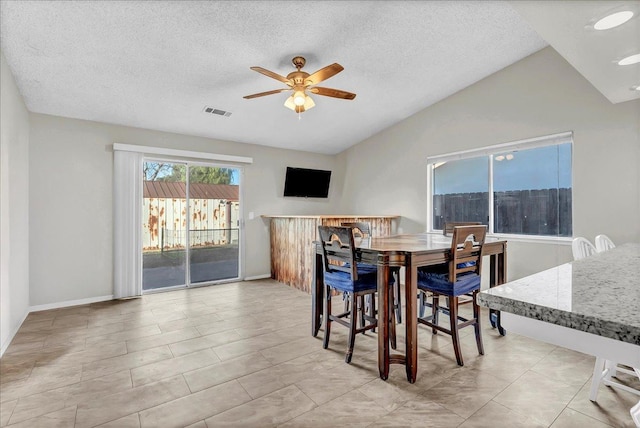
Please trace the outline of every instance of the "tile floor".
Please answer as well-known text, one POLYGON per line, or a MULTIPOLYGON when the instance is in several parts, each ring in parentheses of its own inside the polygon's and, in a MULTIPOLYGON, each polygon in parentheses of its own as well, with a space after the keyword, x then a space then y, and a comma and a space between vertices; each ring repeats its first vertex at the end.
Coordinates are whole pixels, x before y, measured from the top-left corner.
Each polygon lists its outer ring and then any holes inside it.
MULTIPOLYGON (((478 357, 471 329, 466 329, 463 340, 464 368, 456 365, 449 336, 435 335, 420 326, 418 381, 412 385, 406 381, 403 366, 392 365, 389 381, 378 379, 376 334, 358 335, 352 365, 343 363, 347 329, 335 324, 329 350, 322 350, 322 331, 317 339, 310 336, 310 296, 269 279, 148 295, 138 299, 98 303, 30 314, 0 362, 0 426, 18 427, 294 427, 606 427, 633 427, 628 410, 639 400, 632 394, 601 386, 597 404, 587 400, 594 358, 512 334, 502 337, 484 320, 485 355, 478 357)), ((640 383, 629 378, 624 381, 640 389, 640 383)))

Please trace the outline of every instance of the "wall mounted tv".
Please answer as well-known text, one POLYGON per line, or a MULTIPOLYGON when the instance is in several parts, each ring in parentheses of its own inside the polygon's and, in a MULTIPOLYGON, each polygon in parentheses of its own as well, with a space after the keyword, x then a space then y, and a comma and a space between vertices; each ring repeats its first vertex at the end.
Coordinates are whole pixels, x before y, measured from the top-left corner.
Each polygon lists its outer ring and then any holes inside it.
POLYGON ((327 198, 330 184, 331 171, 291 167, 287 167, 284 188, 284 197, 300 197, 327 198))

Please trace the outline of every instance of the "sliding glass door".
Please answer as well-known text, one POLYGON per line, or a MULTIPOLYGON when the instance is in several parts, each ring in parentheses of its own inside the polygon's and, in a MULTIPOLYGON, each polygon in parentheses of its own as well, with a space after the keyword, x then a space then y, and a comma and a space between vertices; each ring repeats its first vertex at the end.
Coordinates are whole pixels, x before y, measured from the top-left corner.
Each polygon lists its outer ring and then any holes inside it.
POLYGON ((236 183, 240 171, 236 169, 194 165, 189 168, 189 207, 190 213, 189 238, 189 260, 190 284, 201 283, 237 278, 239 274, 239 254, 240 208, 238 194, 239 187, 236 183))
POLYGON ((240 226, 239 169, 213 165, 145 159, 143 170, 143 209, 142 213, 143 243, 143 291, 203 285, 240 278, 240 226))

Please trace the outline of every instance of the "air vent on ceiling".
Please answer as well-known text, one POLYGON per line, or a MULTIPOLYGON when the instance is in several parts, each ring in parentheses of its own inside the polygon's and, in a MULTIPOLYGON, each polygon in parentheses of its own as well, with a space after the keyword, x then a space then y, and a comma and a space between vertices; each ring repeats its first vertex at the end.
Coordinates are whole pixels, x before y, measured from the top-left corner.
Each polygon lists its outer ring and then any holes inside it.
POLYGON ((233 113, 222 110, 207 106, 204 107, 203 112, 222 116, 227 117, 231 116, 231 114, 233 113))

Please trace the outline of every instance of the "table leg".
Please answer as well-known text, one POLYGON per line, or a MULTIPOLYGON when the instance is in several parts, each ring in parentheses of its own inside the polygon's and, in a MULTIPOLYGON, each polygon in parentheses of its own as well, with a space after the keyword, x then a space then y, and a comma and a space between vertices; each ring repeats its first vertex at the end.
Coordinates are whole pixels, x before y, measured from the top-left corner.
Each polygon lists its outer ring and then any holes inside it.
POLYGON ((388 264, 381 264, 379 263, 377 267, 377 275, 378 295, 379 299, 378 306, 378 361, 380 378, 384 380, 388 380, 390 361, 389 328, 388 320, 390 315, 389 308, 389 295, 388 282, 389 268, 388 264))
MULTIPOLYGON (((490 255, 490 287, 492 287, 506 283, 506 246, 501 253, 490 255)), ((501 324, 501 312, 490 308, 490 320, 492 327, 497 328, 501 336, 506 335, 506 331, 501 324)))
POLYGON ((323 292, 324 287, 323 274, 323 259, 321 254, 315 253, 313 271, 314 272, 311 290, 312 300, 312 320, 311 324, 312 328, 312 336, 316 338, 322 323, 322 314, 324 305, 323 292))
POLYGON ((405 270, 405 305, 406 315, 405 319, 406 337, 406 370, 407 378, 410 383, 415 383, 417 376, 418 355, 417 348, 417 295, 417 268, 409 261, 405 270))

